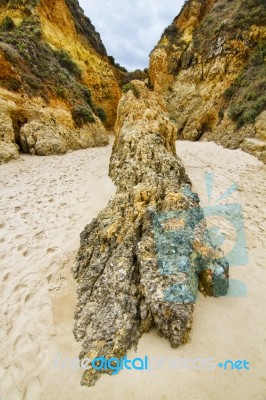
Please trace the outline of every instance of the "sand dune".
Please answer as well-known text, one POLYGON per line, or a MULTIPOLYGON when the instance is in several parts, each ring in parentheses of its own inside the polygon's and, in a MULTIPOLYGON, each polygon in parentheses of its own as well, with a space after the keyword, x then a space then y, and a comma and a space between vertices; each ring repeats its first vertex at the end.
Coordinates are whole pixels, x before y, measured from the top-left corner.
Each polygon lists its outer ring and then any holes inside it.
MULTIPOLYGON (((94 398, 99 399, 150 399, 171 400, 177 398, 199 400, 207 399, 266 400, 265 360, 266 322, 264 313, 266 297, 265 287, 266 199, 265 168, 261 162, 246 153, 224 149, 212 143, 177 142, 177 150, 193 183, 193 189, 200 195, 202 206, 207 207, 212 204, 235 182, 239 188, 221 204, 238 203, 243 207, 249 260, 247 265, 231 267, 231 277, 240 280, 246 284, 248 292, 246 297, 229 297, 217 299, 199 297, 195 311, 191 343, 181 348, 173 350, 165 339, 159 338, 154 331, 144 335, 139 344, 137 354, 132 349, 127 356, 132 357, 140 356, 179 358, 213 358, 217 361, 245 359, 250 362, 250 370, 224 370, 217 367, 213 370, 189 368, 176 370, 165 358, 161 369, 145 372, 122 371, 116 376, 104 376, 94 388, 82 388, 79 383, 81 370, 76 368, 75 360, 79 352, 79 346, 72 336, 73 316, 76 301, 75 284, 70 272, 79 244, 79 234, 83 228, 105 206, 116 189, 108 177, 108 165, 112 147, 82 150, 62 156, 42 157, 23 156, 21 160, 0 167, 1 196, 0 201, 0 260, 1 276, 0 289, 1 297, 0 336, 1 341, 0 362, 0 400, 74 400, 94 398), (206 172, 214 172, 214 185, 210 204, 207 197, 204 177, 206 172)), ((235 235, 229 223, 219 219, 222 231, 226 236, 225 251, 234 247, 235 235)))

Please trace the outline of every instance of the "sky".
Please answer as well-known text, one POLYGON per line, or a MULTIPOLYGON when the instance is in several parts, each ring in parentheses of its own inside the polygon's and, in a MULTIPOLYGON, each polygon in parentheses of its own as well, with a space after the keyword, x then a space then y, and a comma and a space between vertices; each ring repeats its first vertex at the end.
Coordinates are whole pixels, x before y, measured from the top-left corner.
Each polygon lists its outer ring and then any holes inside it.
POLYGON ((152 50, 159 40, 164 30, 172 21, 179 12, 185 0, 78 0, 85 13, 90 19, 92 23, 100 34, 109 55, 113 56, 117 63, 131 71, 148 67, 149 58, 149 54, 152 50))

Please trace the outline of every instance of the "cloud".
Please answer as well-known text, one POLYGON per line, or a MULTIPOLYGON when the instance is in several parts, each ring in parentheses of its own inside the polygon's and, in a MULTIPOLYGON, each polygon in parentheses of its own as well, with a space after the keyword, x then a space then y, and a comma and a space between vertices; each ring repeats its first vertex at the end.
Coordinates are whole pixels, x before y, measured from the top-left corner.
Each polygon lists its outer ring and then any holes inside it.
POLYGON ((143 69, 148 66, 148 55, 157 43, 163 31, 172 21, 179 12, 185 0, 123 0, 79 0, 80 4, 100 35, 109 55, 113 56, 117 62, 129 70, 133 70, 139 68, 143 69))

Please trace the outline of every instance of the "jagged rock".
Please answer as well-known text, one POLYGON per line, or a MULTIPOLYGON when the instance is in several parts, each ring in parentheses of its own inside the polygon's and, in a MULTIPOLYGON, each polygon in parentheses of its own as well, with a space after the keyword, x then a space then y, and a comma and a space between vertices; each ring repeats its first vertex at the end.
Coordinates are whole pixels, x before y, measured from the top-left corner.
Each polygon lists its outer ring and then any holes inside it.
MULTIPOLYGON (((175 151, 175 128, 166 114, 164 105, 157 95, 149 91, 143 82, 133 81, 139 93, 138 99, 131 90, 123 96, 118 108, 115 142, 110 163, 110 175, 117 187, 116 195, 107 206, 84 230, 81 235, 81 242, 73 272, 78 284, 78 303, 75 315, 75 324, 74 333, 77 340, 82 342, 81 358, 86 357, 92 359, 103 356, 107 358, 124 356, 129 348, 136 346, 142 333, 148 331, 152 326, 156 326, 158 333, 169 339, 170 344, 175 347, 187 342, 191 328, 194 304, 198 286, 204 294, 217 296, 226 294, 228 283, 228 264, 219 251, 212 246, 205 227, 203 213, 199 206, 199 198, 192 190, 181 160, 177 158, 175 151)), ((92 386, 103 372, 91 368, 83 374, 82 384, 92 386)))
POLYGON ((241 149, 255 156, 264 163, 266 163, 266 111, 263 111, 258 117, 254 126, 254 136, 256 137, 249 137, 244 139, 241 145, 241 149))
MULTIPOLYGON (((254 136, 254 129, 262 130, 254 125, 256 119, 265 107, 265 64, 266 12, 265 1, 261 0, 248 2, 244 0, 219 1, 215 0, 187 0, 180 13, 164 32, 158 44, 151 53, 149 71, 150 83, 156 92, 165 97, 169 114, 176 124, 178 132, 178 138, 191 141, 204 140, 211 140, 231 149, 240 148, 244 139, 254 136)), ((256 151, 251 154, 258 155, 256 151)))
POLYGON ((255 133, 255 137, 260 140, 264 140, 266 143, 266 111, 263 111, 259 116, 256 121, 256 124, 254 125, 255 133))
POLYGON ((266 163, 266 141, 261 140, 254 138, 246 138, 243 142, 241 146, 241 149, 251 154, 251 155, 255 155, 258 159, 265 163, 266 163))

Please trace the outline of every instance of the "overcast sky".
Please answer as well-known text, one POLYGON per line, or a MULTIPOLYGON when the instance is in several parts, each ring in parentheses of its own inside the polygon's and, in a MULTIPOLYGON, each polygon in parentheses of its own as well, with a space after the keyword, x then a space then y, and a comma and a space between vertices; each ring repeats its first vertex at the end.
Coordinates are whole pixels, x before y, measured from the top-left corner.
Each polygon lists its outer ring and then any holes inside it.
POLYGON ((113 56, 118 63, 126 68, 130 71, 138 68, 142 69, 148 66, 148 58, 149 54, 160 38, 163 31, 172 21, 179 12, 185 0, 79 0, 80 4, 100 35, 109 55, 113 56))

